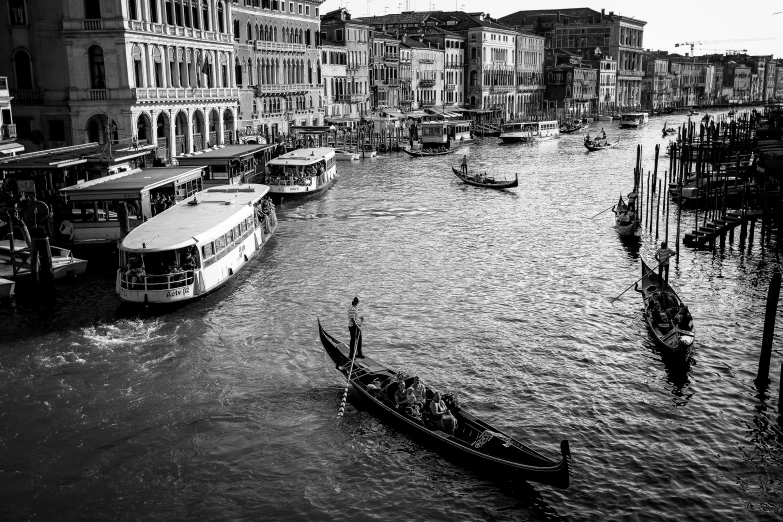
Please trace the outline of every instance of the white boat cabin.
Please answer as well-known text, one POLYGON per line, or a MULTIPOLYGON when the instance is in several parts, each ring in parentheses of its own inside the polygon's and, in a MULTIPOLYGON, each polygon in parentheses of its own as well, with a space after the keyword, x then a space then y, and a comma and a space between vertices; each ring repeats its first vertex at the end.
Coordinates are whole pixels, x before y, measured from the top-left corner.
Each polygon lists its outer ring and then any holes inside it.
MULTIPOLYGON (((69 208, 65 218, 70 222, 72 230, 71 242, 75 244, 89 244, 114 243, 122 237, 121 222, 123 212, 127 212, 127 226, 129 231, 134 229, 169 206, 161 200, 173 203, 180 201, 203 189, 204 167, 184 167, 180 166, 128 171, 74 185, 60 190, 66 198, 69 208), (120 211, 121 203, 125 203, 125 211, 120 211)), ((63 220, 56 226, 60 230, 63 220)))
POLYGON ((265 179, 270 191, 270 195, 274 197, 292 197, 308 195, 324 189, 334 182, 337 174, 335 149, 327 147, 298 149, 284 154, 270 161, 265 179))
POLYGON ((138 227, 119 243, 119 266, 116 279, 116 293, 121 301, 131 303, 169 303, 186 300, 209 293, 226 283, 258 253, 271 236, 276 225, 274 207, 266 197, 269 188, 263 184, 216 186, 198 193, 138 227))
POLYGON ((649 122, 649 115, 643 111, 638 113, 626 113, 621 115, 620 125, 621 127, 632 128, 639 127, 645 125, 649 122))
POLYGON ((521 122, 506 123, 501 126, 500 138, 505 142, 520 142, 550 139, 557 137, 560 133, 560 127, 558 121, 555 120, 551 121, 521 122))

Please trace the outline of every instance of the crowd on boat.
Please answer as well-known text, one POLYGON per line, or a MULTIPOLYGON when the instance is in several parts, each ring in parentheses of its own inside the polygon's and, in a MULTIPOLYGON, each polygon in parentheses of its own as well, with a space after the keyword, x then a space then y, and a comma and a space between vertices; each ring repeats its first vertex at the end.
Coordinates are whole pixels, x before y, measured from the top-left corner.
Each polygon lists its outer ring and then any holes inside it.
MULTIPOLYGON (((310 179, 314 177, 322 177, 326 172, 326 162, 322 160, 313 165, 308 165, 301 169, 297 169, 296 166, 287 167, 284 165, 269 165, 269 173, 266 178, 266 183, 270 185, 297 185, 306 186, 310 184, 310 179)), ((319 183, 324 181, 319 179, 319 183)))
POLYGON ((676 327, 682 330, 691 331, 693 328, 693 318, 689 311, 687 305, 679 302, 676 298, 666 291, 659 291, 651 296, 649 306, 649 310, 655 323, 657 328, 664 334, 669 332, 676 327))

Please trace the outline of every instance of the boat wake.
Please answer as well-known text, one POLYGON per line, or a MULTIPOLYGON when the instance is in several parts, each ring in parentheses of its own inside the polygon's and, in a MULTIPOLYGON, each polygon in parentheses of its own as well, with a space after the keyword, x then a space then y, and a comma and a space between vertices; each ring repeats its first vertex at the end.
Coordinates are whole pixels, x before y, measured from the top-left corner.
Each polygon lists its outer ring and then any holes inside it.
POLYGON ((110 350, 118 346, 134 345, 140 346, 166 338, 160 331, 163 326, 163 321, 158 319, 150 321, 136 319, 134 320, 123 320, 109 324, 101 324, 85 327, 82 331, 82 342, 77 341, 72 344, 110 350))

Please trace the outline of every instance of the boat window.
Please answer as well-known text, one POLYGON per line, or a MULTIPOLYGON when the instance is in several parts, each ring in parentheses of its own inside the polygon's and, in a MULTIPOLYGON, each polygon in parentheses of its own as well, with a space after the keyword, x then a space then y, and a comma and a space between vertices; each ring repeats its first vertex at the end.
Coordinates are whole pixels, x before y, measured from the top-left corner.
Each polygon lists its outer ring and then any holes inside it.
POLYGON ((214 247, 214 243, 209 243, 207 244, 202 246, 202 256, 206 259, 210 257, 214 256, 215 252, 214 247))
POLYGON ((229 174, 226 166, 220 165, 212 165, 212 179, 229 179, 229 174))
POLYGON ((245 226, 247 230, 252 230, 254 227, 254 221, 252 215, 245 220, 245 226))
POLYGON ((224 250, 226 246, 225 237, 221 236, 214 241, 214 249, 216 253, 218 253, 224 250))
POLYGON ((241 237, 242 233, 240 225, 238 225, 234 227, 233 232, 233 236, 235 240, 239 239, 241 237))

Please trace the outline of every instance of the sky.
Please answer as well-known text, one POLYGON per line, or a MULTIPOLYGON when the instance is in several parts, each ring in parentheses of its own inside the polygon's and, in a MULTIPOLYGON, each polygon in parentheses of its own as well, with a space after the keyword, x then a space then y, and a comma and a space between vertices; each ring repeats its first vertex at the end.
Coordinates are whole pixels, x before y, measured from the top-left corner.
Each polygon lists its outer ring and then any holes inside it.
MULTIPOLYGON (((748 54, 768 55, 772 54, 777 58, 783 58, 783 0, 747 0, 730 2, 718 0, 708 0, 605 1, 591 4, 583 0, 555 0, 551 2, 523 0, 408 0, 411 10, 459 10, 488 13, 496 19, 523 9, 589 7, 598 11, 602 9, 648 22, 644 29, 644 48, 683 53, 691 51, 689 46, 674 47, 676 43, 720 41, 722 43, 705 43, 694 48, 695 54, 723 53, 729 50, 747 50, 748 54), (725 41, 753 39, 757 41, 725 41)), ((405 9, 405 0, 326 0, 319 11, 323 14, 341 7, 347 7, 353 17, 359 17, 369 15, 380 15, 400 12, 405 9)))

